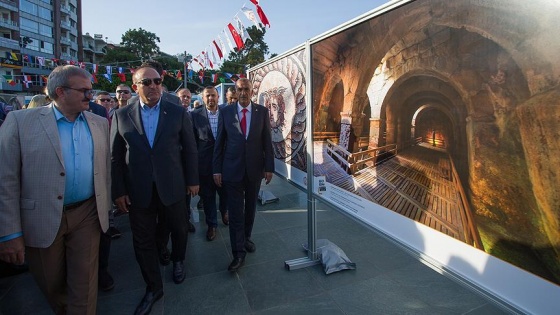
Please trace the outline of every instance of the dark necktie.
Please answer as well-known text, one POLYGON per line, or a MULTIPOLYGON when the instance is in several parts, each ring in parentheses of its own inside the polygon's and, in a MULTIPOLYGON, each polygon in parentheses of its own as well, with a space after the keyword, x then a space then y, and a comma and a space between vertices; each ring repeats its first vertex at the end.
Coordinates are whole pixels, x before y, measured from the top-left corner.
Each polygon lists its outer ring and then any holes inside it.
POLYGON ((241 120, 240 122, 240 126, 244 136, 248 135, 247 134, 247 130, 246 113, 248 110, 245 108, 243 108, 242 111, 243 115, 241 120))

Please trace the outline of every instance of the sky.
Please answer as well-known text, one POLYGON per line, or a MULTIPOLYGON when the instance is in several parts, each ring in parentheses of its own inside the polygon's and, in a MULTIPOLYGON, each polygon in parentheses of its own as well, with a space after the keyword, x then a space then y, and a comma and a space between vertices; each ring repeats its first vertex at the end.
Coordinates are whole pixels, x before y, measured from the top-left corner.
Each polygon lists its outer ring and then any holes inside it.
MULTIPOLYGON (((234 18, 237 14, 246 28, 252 26, 240 9, 244 6, 253 10, 256 14, 255 5, 248 0, 217 0, 195 1, 164 0, 156 1, 139 0, 133 1, 103 0, 82 0, 82 31, 91 35, 100 34, 110 43, 120 44, 121 37, 127 30, 142 28, 157 35, 160 39, 159 47, 161 51, 173 55, 186 52, 196 56, 212 44, 227 26, 228 22, 235 25, 234 18)), ((347 0, 338 2, 321 0, 260 0, 260 4, 271 25, 268 29, 263 40, 268 44, 270 53, 281 54, 304 43, 309 39, 322 34, 344 23, 391 1, 385 0, 347 0)))

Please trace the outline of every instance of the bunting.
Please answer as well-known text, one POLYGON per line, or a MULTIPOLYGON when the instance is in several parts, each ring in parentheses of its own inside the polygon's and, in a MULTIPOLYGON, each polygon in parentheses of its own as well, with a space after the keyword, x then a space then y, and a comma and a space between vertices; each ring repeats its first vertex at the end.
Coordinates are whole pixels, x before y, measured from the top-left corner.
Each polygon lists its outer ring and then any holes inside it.
POLYGON ((254 4, 255 4, 259 18, 264 26, 268 26, 270 29, 270 24, 267 17, 266 16, 260 5, 258 0, 249 0, 254 4))
POLYGON ((36 58, 38 63, 39 63, 40 66, 44 66, 45 64, 45 58, 43 57, 37 56, 36 58))
POLYGON ((252 40, 245 28, 238 16, 235 17, 237 28, 239 31, 242 39, 244 43, 249 39, 250 40, 252 40))
POLYGON ((180 70, 178 70, 176 74, 176 78, 179 80, 182 80, 182 74, 180 70))
POLYGON ((240 35, 233 25, 230 23, 227 25, 235 42, 238 49, 239 50, 241 50, 244 46, 243 40, 242 39, 240 35))
POLYGON ((3 75, 3 76, 8 84, 15 87, 16 83, 12 76, 10 75, 3 75))
POLYGON ((227 52, 229 51, 227 51, 225 46, 220 36, 218 34, 218 41, 220 44, 220 46, 225 57, 226 54, 227 56, 227 52))
POLYGON ((32 83, 31 78, 31 76, 29 75, 23 75, 23 81, 25 85, 26 88, 29 88, 30 84, 32 83))
POLYGON ((217 44, 215 40, 213 40, 213 43, 215 47, 217 52, 220 59, 223 59, 223 55, 221 50, 217 44))
POLYGON ((262 29, 258 21, 257 20, 253 10, 250 9, 244 6, 241 9, 241 10, 245 15, 249 21, 251 21, 258 30, 262 31, 262 29))
POLYGON ((225 28, 223 31, 222 29, 222 32, 230 49, 230 51, 235 51, 235 50, 231 42, 229 37, 227 36, 225 28))

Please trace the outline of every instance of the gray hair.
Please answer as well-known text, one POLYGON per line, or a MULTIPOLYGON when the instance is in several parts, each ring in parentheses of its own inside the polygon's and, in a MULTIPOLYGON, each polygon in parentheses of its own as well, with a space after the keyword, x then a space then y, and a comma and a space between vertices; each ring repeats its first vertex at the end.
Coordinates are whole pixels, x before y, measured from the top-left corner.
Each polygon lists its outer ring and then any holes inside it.
POLYGON ((73 77, 79 76, 84 78, 91 79, 91 74, 86 70, 76 66, 70 65, 66 65, 64 66, 58 66, 52 71, 48 77, 46 90, 47 94, 51 99, 56 100, 58 97, 56 93, 56 88, 58 87, 69 86, 73 77))

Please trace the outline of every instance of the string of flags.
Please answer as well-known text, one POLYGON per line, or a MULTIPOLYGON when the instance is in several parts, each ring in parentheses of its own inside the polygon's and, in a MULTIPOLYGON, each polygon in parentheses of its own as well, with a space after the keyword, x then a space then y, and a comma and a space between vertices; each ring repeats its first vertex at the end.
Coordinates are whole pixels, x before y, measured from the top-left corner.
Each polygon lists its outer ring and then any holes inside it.
MULTIPOLYGON (((216 69, 231 51, 241 51, 248 40, 252 40, 245 26, 239 16, 243 16, 251 23, 261 31, 264 27, 270 27, 270 23, 260 4, 260 0, 249 0, 254 5, 257 13, 243 5, 233 18, 210 43, 205 49, 188 63, 186 77, 193 82, 197 77, 202 84, 208 76, 213 83, 224 82, 228 80, 234 81, 238 78, 245 76, 243 74, 217 73, 210 73, 206 77, 206 69, 216 69), (201 69, 195 74, 193 63, 199 65, 201 69), (223 38, 227 44, 226 47, 223 38)), ((57 66, 66 64, 78 66, 87 70, 92 74, 92 83, 98 83, 98 77, 103 77, 112 83, 115 78, 121 82, 126 82, 126 74, 133 73, 135 69, 108 65, 103 74, 98 73, 99 65, 80 61, 52 58, 47 58, 40 56, 33 56, 29 54, 21 54, 13 52, 6 52, 6 58, 0 57, 0 66, 20 69, 24 66, 46 69, 53 69, 57 66)), ((32 85, 45 86, 47 79, 47 75, 27 74, 16 75, 2 75, 3 79, 12 86, 21 83, 28 88, 32 85)), ((167 70, 166 74, 183 81, 185 74, 181 70, 167 70)))
POLYGON ((239 11, 235 15, 232 21, 227 24, 215 38, 211 40, 209 45, 189 62, 191 69, 194 62, 203 69, 215 69, 227 56, 230 51, 240 51, 244 48, 247 41, 252 40, 245 26, 239 16, 244 17, 258 29, 262 30, 264 26, 270 28, 270 23, 260 4, 260 0, 250 0, 255 6, 258 15, 251 9, 243 5, 239 11), (225 38, 226 46, 221 37, 225 38))

